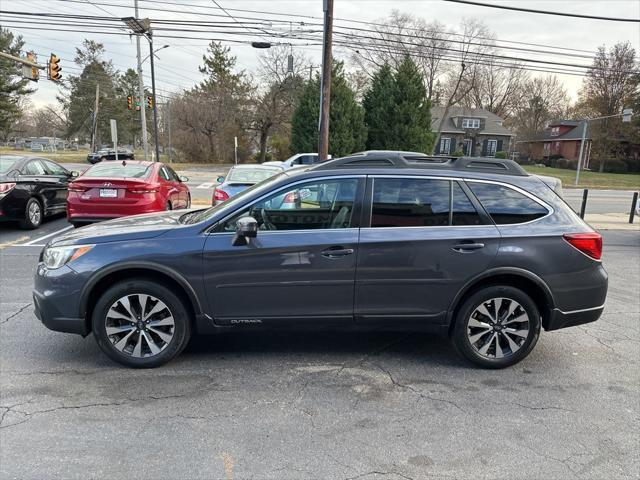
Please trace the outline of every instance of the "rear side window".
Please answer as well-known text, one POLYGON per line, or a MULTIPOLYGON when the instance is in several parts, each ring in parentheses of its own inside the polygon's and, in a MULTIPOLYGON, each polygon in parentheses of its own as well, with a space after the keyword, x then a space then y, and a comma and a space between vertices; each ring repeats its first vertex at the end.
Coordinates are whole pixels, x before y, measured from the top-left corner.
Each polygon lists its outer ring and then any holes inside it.
POLYGON ((33 161, 28 162, 23 172, 27 175, 46 175, 46 171, 40 161, 36 160, 31 160, 33 161))
POLYGON ((450 182, 446 180, 410 178, 376 178, 374 182, 371 227, 408 227, 445 226, 449 225, 449 218, 450 182))
POLYGON ((499 225, 525 223, 545 216, 549 213, 547 209, 532 199, 508 187, 496 184, 468 182, 468 185, 486 210, 491 216, 495 223, 499 225))

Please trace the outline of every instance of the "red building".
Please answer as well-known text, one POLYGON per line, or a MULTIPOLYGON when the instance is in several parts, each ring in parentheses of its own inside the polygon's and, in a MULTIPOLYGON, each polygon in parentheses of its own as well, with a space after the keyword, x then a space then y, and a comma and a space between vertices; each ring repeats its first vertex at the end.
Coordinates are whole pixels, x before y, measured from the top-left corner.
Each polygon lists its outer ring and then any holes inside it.
MULTIPOLYGON (((529 153, 531 159, 540 161, 553 156, 560 156, 566 159, 578 161, 579 156, 584 122, 568 120, 558 120, 553 122, 545 129, 543 133, 533 139, 518 141, 520 151, 529 153)), ((582 168, 588 168, 589 164, 591 145, 591 140, 589 137, 589 129, 587 125, 586 138, 584 148, 582 168)))

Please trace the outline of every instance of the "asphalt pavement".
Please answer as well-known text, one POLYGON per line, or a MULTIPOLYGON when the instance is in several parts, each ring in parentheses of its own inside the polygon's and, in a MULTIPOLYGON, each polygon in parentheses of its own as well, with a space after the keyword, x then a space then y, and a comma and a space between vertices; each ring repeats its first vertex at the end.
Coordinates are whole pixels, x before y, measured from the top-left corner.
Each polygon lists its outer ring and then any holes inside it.
POLYGON ((40 246, 7 246, 0 251, 0 479, 367 479, 637 479, 640 471, 640 231, 606 231, 604 261, 610 277, 610 289, 603 318, 592 324, 542 334, 535 351, 520 364, 502 371, 478 370, 458 358, 446 340, 427 335, 378 333, 284 333, 226 334, 196 339, 176 361, 156 370, 130 370, 111 363, 98 349, 92 337, 85 338, 47 331, 34 316, 31 297, 32 279, 40 246))

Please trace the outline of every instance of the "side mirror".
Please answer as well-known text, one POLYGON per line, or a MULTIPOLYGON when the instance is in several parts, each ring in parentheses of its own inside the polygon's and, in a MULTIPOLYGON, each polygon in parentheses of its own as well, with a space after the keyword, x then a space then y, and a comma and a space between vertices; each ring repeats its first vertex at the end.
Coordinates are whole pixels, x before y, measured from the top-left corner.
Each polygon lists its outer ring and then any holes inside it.
POLYGON ((185 176, 180 176, 179 178, 180 182, 185 183, 189 181, 189 178, 185 176))
POLYGON ((223 183, 225 179, 225 177, 223 176, 218 176, 216 180, 219 183, 223 183))
POLYGON ((258 230, 258 223, 256 219, 252 217, 248 216, 239 219, 236 223, 236 232, 232 242, 232 246, 245 246, 249 244, 251 238, 256 238, 258 230))
POLYGON ((80 175, 79 172, 74 170, 70 172, 70 177, 72 178, 76 178, 80 175))

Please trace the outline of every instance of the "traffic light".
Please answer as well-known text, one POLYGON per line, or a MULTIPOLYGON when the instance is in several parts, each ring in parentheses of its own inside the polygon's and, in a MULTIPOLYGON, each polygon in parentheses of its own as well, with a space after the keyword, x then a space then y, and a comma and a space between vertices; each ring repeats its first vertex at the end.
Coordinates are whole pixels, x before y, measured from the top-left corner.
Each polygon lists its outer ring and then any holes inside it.
MULTIPOLYGON (((26 67, 26 72, 23 68, 23 73, 28 73, 25 77, 37 82, 39 78, 39 72, 38 68, 32 66, 30 67, 26 67)), ((37 63, 37 58, 34 52, 27 52, 26 56, 28 61, 32 63, 37 63)))
POLYGON ((152 109, 154 108, 153 96, 147 96, 147 108, 152 109))
POLYGON ((59 64, 60 60, 56 55, 52 53, 49 60, 48 65, 48 76, 49 80, 56 81, 61 81, 62 77, 60 73, 62 69, 59 64))
POLYGON ((127 98, 127 108, 130 110, 134 109, 133 108, 133 96, 129 95, 127 98))

